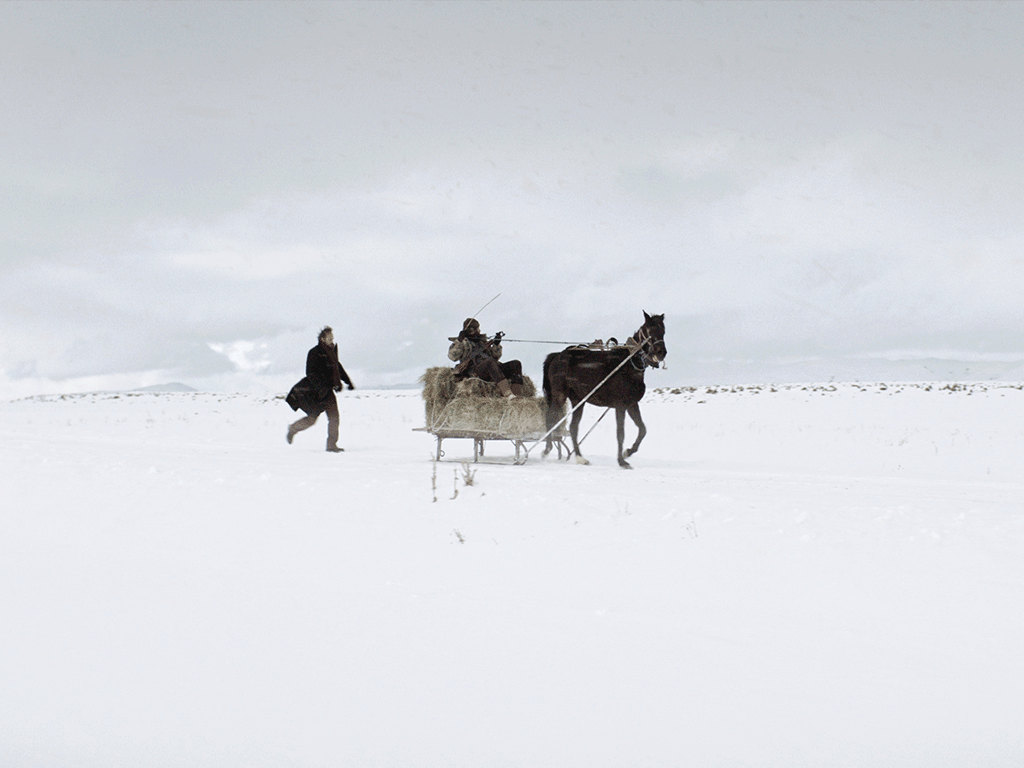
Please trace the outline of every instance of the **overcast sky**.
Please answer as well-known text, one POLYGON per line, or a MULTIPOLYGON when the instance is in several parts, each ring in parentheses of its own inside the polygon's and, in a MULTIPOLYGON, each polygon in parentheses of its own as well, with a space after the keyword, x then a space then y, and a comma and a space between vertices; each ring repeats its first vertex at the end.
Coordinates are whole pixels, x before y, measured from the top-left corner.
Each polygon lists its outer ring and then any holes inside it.
MULTIPOLYGON (((655 384, 700 377, 703 362, 930 355, 977 359, 1024 360, 1024 122, 1024 3, 643 3, 618 3, 3 2, 0 8, 0 396, 132 387, 177 380, 203 389, 280 391, 301 376, 306 353, 323 323, 335 327, 344 363, 358 387, 415 381, 427 366, 446 364, 447 337, 490 298, 502 294, 479 315, 484 331, 527 340, 581 341, 633 333, 647 312, 665 313, 670 367, 655 384)), ((542 356, 558 347, 507 343, 538 384, 542 356)))

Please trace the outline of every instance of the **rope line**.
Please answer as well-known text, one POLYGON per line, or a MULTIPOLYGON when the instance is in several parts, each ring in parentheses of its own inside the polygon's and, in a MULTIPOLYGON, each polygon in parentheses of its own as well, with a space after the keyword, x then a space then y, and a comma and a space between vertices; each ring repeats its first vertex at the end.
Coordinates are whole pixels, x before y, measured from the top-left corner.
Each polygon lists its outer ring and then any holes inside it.
POLYGON ((530 343, 541 344, 555 344, 571 346, 585 346, 585 343, 576 342, 558 341, 536 340, 524 340, 503 338, 502 342, 530 343))

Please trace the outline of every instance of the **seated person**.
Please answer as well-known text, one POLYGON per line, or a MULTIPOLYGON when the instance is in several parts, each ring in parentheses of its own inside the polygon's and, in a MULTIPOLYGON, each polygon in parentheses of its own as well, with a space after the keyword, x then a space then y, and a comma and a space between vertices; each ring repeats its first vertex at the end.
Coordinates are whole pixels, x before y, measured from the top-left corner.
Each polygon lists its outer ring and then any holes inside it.
POLYGON ((459 362, 455 367, 454 380, 459 381, 467 377, 474 377, 496 384, 504 397, 516 397, 522 395, 523 388, 522 366, 520 361, 514 360, 504 363, 499 362, 502 354, 501 339, 503 334, 499 333, 489 340, 481 331, 478 321, 473 318, 467 318, 464 322, 462 330, 457 337, 448 337, 452 343, 448 352, 449 359, 459 362))

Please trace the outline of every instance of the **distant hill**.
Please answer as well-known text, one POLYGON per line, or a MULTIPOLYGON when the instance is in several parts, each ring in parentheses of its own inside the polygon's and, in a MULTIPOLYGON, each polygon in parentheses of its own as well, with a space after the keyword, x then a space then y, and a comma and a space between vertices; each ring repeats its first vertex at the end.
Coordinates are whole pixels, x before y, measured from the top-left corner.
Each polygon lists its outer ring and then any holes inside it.
POLYGON ((185 384, 176 382, 160 384, 130 390, 136 392, 195 392, 199 391, 185 384))
MULTIPOLYGON (((906 360, 894 360, 859 358, 814 359, 774 363, 722 360, 680 361, 674 364, 670 354, 669 369, 672 378, 685 385, 719 384, 728 385, 759 383, 766 384, 781 384, 799 382, 852 382, 975 381, 1024 381, 1024 361, 969 361, 929 358, 906 360)), ((648 373, 648 386, 664 386, 658 383, 659 371, 648 373)))

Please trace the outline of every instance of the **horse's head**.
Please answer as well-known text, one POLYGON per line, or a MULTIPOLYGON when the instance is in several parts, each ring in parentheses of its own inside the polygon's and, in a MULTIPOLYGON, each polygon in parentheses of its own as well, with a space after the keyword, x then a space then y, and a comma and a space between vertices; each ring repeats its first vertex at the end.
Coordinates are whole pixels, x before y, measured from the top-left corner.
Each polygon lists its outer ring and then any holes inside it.
POLYGON ((645 322, 636 335, 637 340, 641 343, 644 357, 644 362, 651 367, 656 368, 663 363, 667 355, 667 350, 664 340, 664 314, 656 315, 650 315, 644 311, 645 322))

